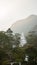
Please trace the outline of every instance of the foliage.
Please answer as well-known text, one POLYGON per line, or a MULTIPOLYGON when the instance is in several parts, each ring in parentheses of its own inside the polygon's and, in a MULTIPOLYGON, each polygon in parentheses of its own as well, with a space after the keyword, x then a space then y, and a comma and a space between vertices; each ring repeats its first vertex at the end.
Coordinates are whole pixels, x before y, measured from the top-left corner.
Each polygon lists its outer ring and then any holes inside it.
POLYGON ((27 44, 33 45, 33 46, 37 47, 37 35, 35 35, 31 33, 26 37, 27 41, 27 44))
POLYGON ((29 58, 28 63, 29 64, 30 62, 30 64, 35 62, 36 64, 37 58, 37 48, 36 50, 37 44, 37 36, 33 35, 29 35, 27 38, 27 44, 23 46, 25 47, 19 47, 19 45, 20 41, 19 43, 20 38, 19 34, 14 35, 16 36, 11 35, 10 37, 10 35, 6 35, 5 32, 0 32, 0 65, 6 65, 11 63, 9 62, 15 62, 13 61, 18 62, 22 62, 22 65, 25 65, 23 64, 27 65, 27 62, 25 62, 24 58, 25 60, 25 55, 28 55, 29 56, 28 60, 29 58), (13 43, 14 44, 17 46, 14 48, 12 48, 13 43), (35 48, 35 46, 36 46, 36 47, 35 48))

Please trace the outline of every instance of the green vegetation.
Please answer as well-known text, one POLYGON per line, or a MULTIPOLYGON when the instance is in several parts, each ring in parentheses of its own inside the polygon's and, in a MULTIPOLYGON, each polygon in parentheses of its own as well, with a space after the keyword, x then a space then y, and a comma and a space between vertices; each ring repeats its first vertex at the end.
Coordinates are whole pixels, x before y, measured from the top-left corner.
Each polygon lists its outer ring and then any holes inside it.
MULTIPOLYGON (((10 34, 11 35, 4 33, 6 32, 0 32, 0 65, 7 65, 11 63, 9 62, 15 62, 13 61, 17 62, 21 62, 22 64, 23 65, 37 65, 37 36, 33 35, 31 35, 31 34, 26 37, 27 41, 27 44, 22 47, 19 47, 20 41, 19 33, 18 35, 17 33, 14 37, 13 33, 11 36, 12 31, 10 34), (28 61, 25 60, 27 54, 28 58, 28 61), (15 46, 17 47, 13 48, 13 44, 17 45, 15 46)), ((7 33, 8 33, 8 32, 7 31, 7 33)))

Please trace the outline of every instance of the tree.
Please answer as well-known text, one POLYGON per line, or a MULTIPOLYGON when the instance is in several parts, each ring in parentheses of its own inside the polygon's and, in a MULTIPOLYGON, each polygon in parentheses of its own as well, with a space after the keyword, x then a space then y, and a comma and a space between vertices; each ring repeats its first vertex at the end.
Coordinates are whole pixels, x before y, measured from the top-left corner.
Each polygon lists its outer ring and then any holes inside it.
POLYGON ((1 47, 0 50, 0 65, 2 65, 3 62, 7 60, 8 60, 8 54, 6 54, 6 50, 5 52, 1 47))
POLYGON ((29 57, 28 56, 28 61, 30 64, 34 64, 37 63, 37 58, 36 60, 37 56, 37 52, 36 48, 32 47, 30 47, 26 49, 25 52, 29 57))
POLYGON ((36 47, 37 47, 37 35, 35 35, 31 33, 25 38, 27 39, 27 43, 36 47))

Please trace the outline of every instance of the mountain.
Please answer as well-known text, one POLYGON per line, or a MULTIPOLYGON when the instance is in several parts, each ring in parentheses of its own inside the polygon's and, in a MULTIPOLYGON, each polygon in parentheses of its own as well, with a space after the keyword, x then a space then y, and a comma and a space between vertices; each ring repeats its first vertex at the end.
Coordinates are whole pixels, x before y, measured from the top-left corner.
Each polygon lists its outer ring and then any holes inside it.
POLYGON ((30 15, 28 18, 17 21, 16 20, 16 24, 15 22, 11 27, 11 30, 15 33, 24 33, 26 35, 29 33, 27 32, 34 30, 32 29, 36 29, 34 28, 37 24, 37 15, 30 15))

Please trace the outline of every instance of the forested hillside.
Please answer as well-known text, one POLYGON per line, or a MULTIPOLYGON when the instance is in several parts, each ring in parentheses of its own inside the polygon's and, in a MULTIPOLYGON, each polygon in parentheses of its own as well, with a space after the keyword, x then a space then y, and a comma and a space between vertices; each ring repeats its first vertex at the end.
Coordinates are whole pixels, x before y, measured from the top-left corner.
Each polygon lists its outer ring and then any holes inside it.
POLYGON ((7 65, 11 63, 12 62, 21 62, 22 64, 23 65, 27 64, 26 65, 28 64, 29 65, 29 64, 32 65, 34 64, 35 65, 35 62, 37 65, 37 36, 31 33, 28 34, 28 36, 26 36, 27 43, 22 47, 19 47, 20 41, 19 39, 21 38, 19 36, 21 35, 16 33, 16 35, 11 34, 13 33, 8 33, 8 30, 7 32, 1 31, 0 32, 0 65, 7 65), (27 57, 28 60, 24 59, 28 56, 28 59, 27 57), (14 45, 16 46, 13 46, 14 45))

